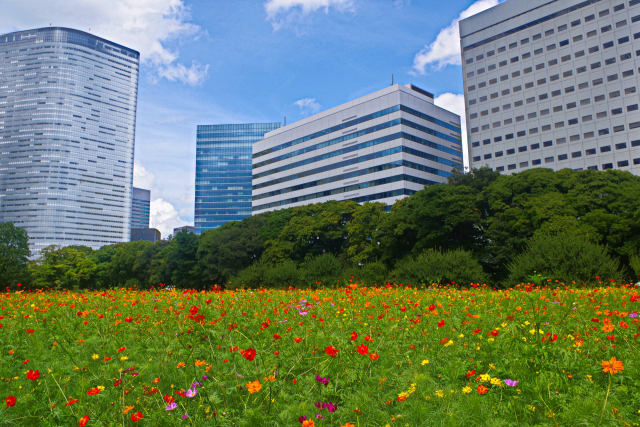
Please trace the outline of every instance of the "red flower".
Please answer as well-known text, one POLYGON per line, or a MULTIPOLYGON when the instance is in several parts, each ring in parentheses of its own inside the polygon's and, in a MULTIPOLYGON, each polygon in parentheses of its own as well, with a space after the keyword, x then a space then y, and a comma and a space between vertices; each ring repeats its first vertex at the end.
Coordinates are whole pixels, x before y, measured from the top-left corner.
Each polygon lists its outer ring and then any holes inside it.
POLYGON ((444 326, 445 325, 445 321, 444 320, 440 320, 442 321, 438 322, 437 326, 440 328, 444 326))
POLYGON ((300 343, 301 342, 301 338, 300 337, 296 337, 295 339, 294 337, 294 341, 297 343, 300 343))
POLYGON ((357 340, 358 336, 357 332, 353 331, 351 333, 351 340, 353 341, 357 340))
POLYGON ((373 342, 373 340, 370 335, 366 335, 364 339, 366 340, 364 341, 373 342))
POLYGON ((481 332, 483 330, 479 328, 477 329, 476 329, 472 332, 475 334, 477 334, 481 332))
POLYGON ((121 347, 118 349, 118 353, 120 353, 126 350, 126 347, 121 347))
POLYGON ((142 415, 141 411, 137 411, 139 412, 133 413, 131 415, 131 421, 133 422, 137 422, 143 418, 143 413, 142 415))
POLYGON ((497 337, 499 333, 499 331, 495 329, 493 329, 490 333, 493 337, 497 337))
POLYGON ((373 360, 377 360, 379 357, 380 356, 376 353, 372 353, 371 355, 370 353, 370 359, 373 360))
POLYGON ((121 379, 118 379, 114 381, 113 386, 116 387, 120 385, 122 381, 121 379))
POLYGON ((15 406, 17 399, 15 396, 9 395, 9 396, 5 398, 6 406, 7 407, 11 407, 15 406))
POLYGON ((248 360, 251 361, 253 361, 256 355, 256 350, 252 348, 250 348, 243 351, 242 352, 242 356, 248 360))
POLYGON ((274 335, 273 333, 273 339, 281 339, 281 336, 279 334, 275 333, 274 335))
POLYGON ((27 329, 26 332, 28 335, 32 335, 35 331, 34 329, 27 329))
POLYGON ((89 389, 87 392, 88 395, 96 395, 100 393, 100 389, 97 387, 96 387, 89 389))
POLYGON ((336 348, 330 345, 325 348, 326 355, 327 354, 333 358, 338 354, 339 350, 336 348))
POLYGON ((30 369, 27 373, 27 378, 33 381, 39 378, 40 376, 40 374, 38 370, 33 371, 35 370, 30 369))
POLYGON ((74 399, 70 396, 69 395, 69 399, 66 403, 65 406, 71 406, 73 404, 78 402, 79 401, 78 399, 74 399))
POLYGON ((166 395, 162 398, 166 401, 164 402, 171 403, 175 401, 175 400, 172 396, 168 395, 166 395))
POLYGON ((436 307, 434 306, 436 305, 433 304, 429 305, 428 309, 431 311, 434 311, 436 307))
POLYGON ((85 427, 88 422, 90 418, 88 415, 85 415, 79 420, 78 425, 80 427, 85 427))
POLYGON ((357 352, 362 355, 364 355, 368 354, 369 350, 367 346, 363 344, 362 344, 357 347, 357 352))
POLYGON ((466 375, 465 373, 466 378, 469 378, 474 375, 476 371, 475 372, 475 368, 474 370, 470 370, 466 375))
POLYGON ((476 390, 477 390, 477 393, 482 394, 486 394, 488 392, 488 388, 482 384, 478 386, 476 390))
POLYGON ((446 344, 449 340, 449 339, 450 338, 446 337, 440 340, 440 344, 442 345, 446 344))

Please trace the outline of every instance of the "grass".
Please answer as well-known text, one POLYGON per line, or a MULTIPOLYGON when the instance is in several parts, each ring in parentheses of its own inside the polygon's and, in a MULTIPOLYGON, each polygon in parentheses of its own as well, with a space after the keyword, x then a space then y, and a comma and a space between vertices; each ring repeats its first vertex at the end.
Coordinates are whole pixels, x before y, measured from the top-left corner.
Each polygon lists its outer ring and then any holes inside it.
POLYGON ((639 325, 640 291, 631 285, 604 284, 597 288, 521 285, 503 291, 477 285, 464 290, 448 287, 366 287, 353 284, 339 289, 240 290, 219 292, 119 289, 85 292, 57 291, 19 291, 0 293, 0 403, 0 425, 81 425, 88 415, 87 425, 142 425, 337 426, 351 424, 356 426, 509 425, 640 425, 639 325), (624 368, 612 374, 603 371, 602 361, 621 360, 624 368), (518 381, 512 387, 505 380, 518 381))

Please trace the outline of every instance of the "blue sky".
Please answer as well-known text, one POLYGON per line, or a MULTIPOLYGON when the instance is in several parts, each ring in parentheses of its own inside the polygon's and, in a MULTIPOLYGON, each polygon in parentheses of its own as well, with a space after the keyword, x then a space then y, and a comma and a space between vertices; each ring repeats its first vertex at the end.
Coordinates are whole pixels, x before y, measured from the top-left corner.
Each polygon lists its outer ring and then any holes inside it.
POLYGON ((0 0, 0 33, 51 25, 77 28, 139 50, 142 62, 139 81, 134 184, 152 190, 152 226, 159 228, 165 237, 176 225, 193 224, 193 213, 196 124, 281 121, 285 115, 288 123, 390 85, 392 73, 397 83, 413 83, 436 94, 436 104, 463 114, 462 82, 456 20, 497 4, 498 0, 307 0, 89 0, 0 0))

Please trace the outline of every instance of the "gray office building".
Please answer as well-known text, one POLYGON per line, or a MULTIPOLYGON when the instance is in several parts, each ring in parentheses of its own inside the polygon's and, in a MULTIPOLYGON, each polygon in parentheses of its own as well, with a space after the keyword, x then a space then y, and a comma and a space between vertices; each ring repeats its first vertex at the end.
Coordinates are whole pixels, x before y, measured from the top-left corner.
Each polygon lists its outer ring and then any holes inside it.
POLYGON ((65 28, 49 27, 0 35, 0 221, 10 221, 28 232, 32 254, 49 245, 84 245, 96 248, 106 244, 128 241, 130 237, 134 143, 139 60, 137 51, 81 31, 65 28))
POLYGON ((432 94, 413 85, 393 85, 383 89, 267 133, 264 139, 253 144, 252 214, 331 200, 353 200, 360 203, 370 201, 382 202, 389 206, 399 199, 409 196, 427 185, 445 182, 454 168, 462 168, 460 117, 435 105, 432 94))
POLYGON ((640 117, 638 88, 640 84, 640 0, 510 0, 459 22, 460 31, 470 163, 471 167, 487 166, 497 171, 511 173, 534 167, 585 169, 622 169, 640 175, 640 117))

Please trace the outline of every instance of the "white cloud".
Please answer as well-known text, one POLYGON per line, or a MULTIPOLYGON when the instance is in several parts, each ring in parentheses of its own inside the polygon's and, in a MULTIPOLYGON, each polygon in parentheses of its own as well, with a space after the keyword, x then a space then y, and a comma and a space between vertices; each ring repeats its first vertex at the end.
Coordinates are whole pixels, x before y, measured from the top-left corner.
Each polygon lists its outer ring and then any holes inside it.
POLYGON ((205 79, 208 73, 209 65, 202 65, 193 61, 192 66, 188 68, 181 64, 171 64, 167 66, 161 66, 158 70, 158 75, 165 78, 170 81, 179 81, 193 86, 200 85, 205 79))
POLYGON ((460 40, 458 22, 461 20, 476 14, 499 4, 503 0, 478 0, 472 4, 460 14, 457 18, 452 21, 450 25, 442 29, 437 36, 435 41, 427 45, 419 52, 414 56, 413 71, 420 74, 425 74, 427 65, 433 65, 437 69, 441 69, 447 65, 461 65, 460 40))
POLYGON ((301 17, 320 10, 324 10, 327 14, 332 7, 341 12, 353 11, 353 0, 268 0, 265 4, 265 9, 268 19, 276 31, 286 24, 295 21, 301 17))
POLYGON ((321 105, 317 102, 315 98, 303 98, 294 102, 293 105, 297 106, 300 110, 301 114, 313 114, 321 110, 321 105))
POLYGON ((151 189, 155 182, 155 175, 149 171, 139 163, 134 162, 133 179, 133 185, 136 187, 146 189, 151 189))
POLYGON ((0 16, 0 33, 52 25, 76 28, 140 51, 142 62, 153 67, 159 76, 189 84, 198 84, 206 74, 207 66, 193 65, 190 69, 177 62, 180 53, 167 47, 167 43, 184 37, 195 38, 204 31, 198 26, 189 22, 189 11, 182 0, 22 0, 11 2, 11 7, 3 7, 0 16))
POLYGON ((434 99, 434 103, 438 106, 460 115, 461 119, 461 127, 464 163, 466 168, 469 164, 467 156, 468 152, 465 107, 464 96, 463 94, 456 94, 447 92, 438 96, 434 99))
POLYGON ((158 229, 161 233, 163 238, 167 238, 172 233, 174 228, 179 226, 188 225, 188 223, 180 218, 177 210, 171 203, 161 198, 150 201, 150 227, 158 229))

